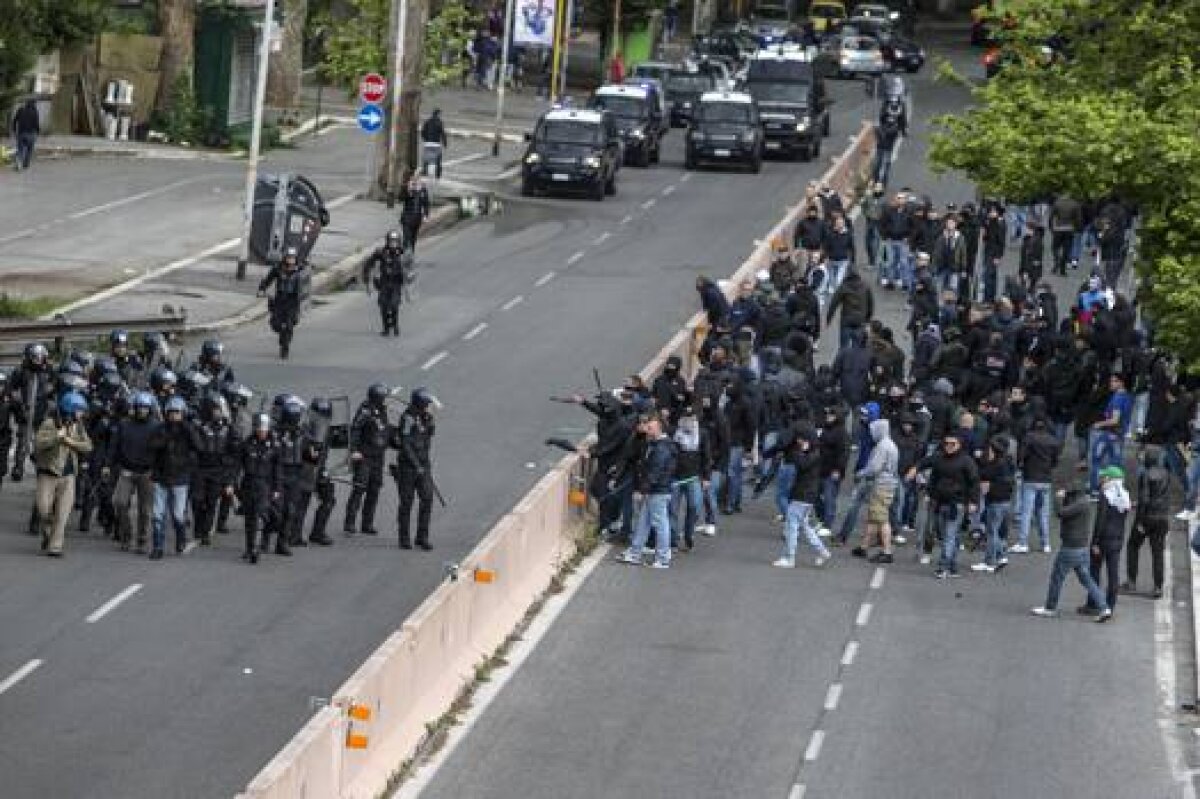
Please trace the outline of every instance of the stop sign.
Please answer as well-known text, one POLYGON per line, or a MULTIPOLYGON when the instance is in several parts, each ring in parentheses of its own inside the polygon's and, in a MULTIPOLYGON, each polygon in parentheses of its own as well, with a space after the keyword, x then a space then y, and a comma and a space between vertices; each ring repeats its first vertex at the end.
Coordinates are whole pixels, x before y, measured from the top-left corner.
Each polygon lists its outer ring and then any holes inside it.
POLYGON ((387 84, 385 78, 381 75, 377 73, 370 73, 362 77, 360 84, 360 97, 363 102, 375 104, 383 100, 385 96, 387 84))

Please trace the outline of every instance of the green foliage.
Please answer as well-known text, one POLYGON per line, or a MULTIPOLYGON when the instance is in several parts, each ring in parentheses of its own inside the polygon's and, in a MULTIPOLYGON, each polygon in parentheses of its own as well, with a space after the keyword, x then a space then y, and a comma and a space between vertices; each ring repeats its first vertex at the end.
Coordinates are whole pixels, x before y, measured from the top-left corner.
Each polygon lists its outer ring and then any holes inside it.
MULTIPOLYGON (((650 18, 651 12, 666 7, 666 0, 622 0, 620 7, 620 30, 624 33, 643 28, 650 18)), ((589 26, 594 26, 607 35, 611 34, 615 4, 612 0, 585 0, 585 15, 589 26)))
POLYGON ((1176 350, 1193 369, 1200 368, 1200 339, 1191 327, 1200 316, 1200 73, 1195 42, 1200 41, 1200 3, 1163 3, 1152 0, 998 0, 994 13, 997 20, 1007 18, 1011 23, 1001 31, 1002 45, 1014 55, 1013 63, 976 92, 977 105, 964 113, 942 118, 930 154, 936 168, 962 170, 986 192, 1017 199, 1063 193, 1082 199, 1097 199, 1116 194, 1138 204, 1142 214, 1137 267, 1142 282, 1139 298, 1156 322, 1162 341, 1176 350), (1065 39, 1067 56, 1047 62, 1042 47, 1055 34, 1065 39))
POLYGON ((32 67, 37 56, 41 53, 91 37, 103 27, 106 4, 101 0, 0 0, 0 113, 7 119, 7 110, 22 92, 21 77, 32 67))
POLYGON ((198 105, 189 73, 179 74, 171 89, 170 98, 164 109, 156 113, 151 125, 163 133, 171 143, 197 143, 203 136, 208 127, 207 122, 207 114, 198 105))
POLYGON ((36 319, 64 305, 66 301, 60 298, 40 296, 28 297, 13 295, 3 292, 0 296, 0 319, 36 319))
MULTIPOLYGON (((327 31, 324 59, 320 67, 325 81, 345 89, 350 96, 355 93, 362 74, 372 71, 390 75, 387 53, 391 5, 391 0, 346 0, 352 12, 348 17, 335 19, 325 15, 313 24, 327 31)), ((463 0, 446 0, 437 15, 428 22, 425 33, 423 68, 423 87, 430 87, 444 83, 461 73, 456 66, 458 56, 478 25, 478 17, 468 8, 463 0)))

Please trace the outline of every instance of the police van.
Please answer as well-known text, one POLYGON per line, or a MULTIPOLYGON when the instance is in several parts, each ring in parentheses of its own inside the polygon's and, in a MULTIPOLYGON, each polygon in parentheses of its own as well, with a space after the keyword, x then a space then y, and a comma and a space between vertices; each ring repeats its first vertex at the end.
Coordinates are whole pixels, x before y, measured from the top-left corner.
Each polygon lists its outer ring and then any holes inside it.
POLYGON ((804 50, 779 47, 759 52, 747 65, 744 88, 757 102, 764 129, 766 153, 791 157, 798 155, 808 161, 820 155, 821 139, 830 133, 830 106, 832 102, 826 95, 824 79, 815 68, 809 53, 804 50))
POLYGON ((622 138, 614 114, 603 110, 555 109, 542 114, 532 133, 526 134, 528 145, 522 163, 522 194, 526 196, 545 191, 582 192, 596 201, 616 193, 616 176, 623 159, 622 138))
POLYGON ((588 104, 590 108, 607 111, 614 116, 624 144, 625 159, 629 164, 644 167, 659 161, 663 123, 661 99, 654 88, 637 85, 605 85, 596 89, 588 104))
POLYGON ((692 170, 704 164, 738 163, 747 166, 751 172, 758 173, 761 169, 764 141, 758 109, 753 97, 745 92, 704 92, 696 105, 687 136, 685 159, 685 169, 692 170))

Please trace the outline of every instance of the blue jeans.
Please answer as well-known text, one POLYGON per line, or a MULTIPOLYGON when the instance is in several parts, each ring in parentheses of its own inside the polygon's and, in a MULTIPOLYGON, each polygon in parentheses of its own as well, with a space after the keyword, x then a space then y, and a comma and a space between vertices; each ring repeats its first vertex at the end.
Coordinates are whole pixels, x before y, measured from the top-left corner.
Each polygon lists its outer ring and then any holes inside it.
POLYGON ((880 272, 880 278, 895 282, 900 280, 903 273, 911 270, 909 266, 909 249, 907 241, 902 240, 885 240, 884 257, 880 272))
POLYGON ((1006 550, 1006 543, 1002 535, 1004 523, 1008 516, 1011 506, 1009 502, 1002 502, 986 505, 984 512, 984 522, 987 533, 987 545, 985 557, 985 562, 994 566, 1004 557, 1006 550))
POLYGON ((1108 608, 1105 596, 1089 572, 1090 560, 1089 551, 1085 548, 1070 549, 1062 548, 1057 554, 1052 570, 1047 597, 1044 607, 1050 610, 1057 609, 1060 593, 1067 574, 1073 571, 1087 592, 1090 604, 1103 610, 1108 608))
POLYGON ((796 469, 794 464, 785 461, 778 468, 776 475, 776 484, 775 497, 776 507, 780 515, 786 517, 789 503, 791 490, 796 476, 796 469))
POLYGON ((726 510, 740 509, 743 491, 744 467, 744 448, 740 446, 731 446, 730 451, 730 458, 727 471, 728 485, 728 495, 726 505, 726 510))
POLYGON ((1033 516, 1036 509, 1038 515, 1038 527, 1041 544, 1044 547, 1050 544, 1049 522, 1050 518, 1050 483, 1033 483, 1025 481, 1021 486, 1020 525, 1018 539, 1018 543, 1025 546, 1029 545, 1029 534, 1033 516))
POLYGON ((652 526, 655 533, 655 559, 658 563, 669 564, 671 559, 671 527, 670 510, 671 494, 652 494, 646 495, 636 522, 629 551, 639 555, 647 543, 652 526))
POLYGON ((837 512, 837 500, 840 489, 841 477, 828 476, 822 478, 821 489, 820 506, 818 515, 820 520, 825 527, 832 529, 836 520, 837 512))
POLYGON ((30 133, 17 135, 16 140, 15 165, 17 169, 27 169, 31 166, 37 135, 30 133))
POLYGON ((882 241, 878 223, 867 222, 865 233, 865 244, 868 264, 874 268, 879 266, 879 261, 881 253, 882 241))
POLYGON ((1193 510, 1197 508, 1197 497, 1200 492, 1200 458, 1200 454, 1196 454, 1193 458, 1187 472, 1187 483, 1188 487, 1184 502, 1184 508, 1193 510))
POLYGON ((827 283, 829 297, 833 294, 841 284, 845 277, 850 266, 850 260, 833 260, 831 259, 827 261, 827 283))
POLYGON ((707 489, 705 507, 705 522, 710 525, 714 525, 716 521, 716 517, 719 507, 719 492, 723 476, 723 472, 715 470, 709 475, 709 484, 707 489))
POLYGON ((941 556, 939 562, 939 568, 951 572, 957 572, 956 562, 959 542, 959 533, 963 520, 965 509, 964 504, 943 504, 938 507, 938 521, 942 534, 941 556))
POLYGON ((857 528, 859 514, 869 498, 872 488, 871 483, 864 481, 855 486, 853 496, 845 518, 837 535, 839 541, 845 543, 857 528))
POLYGON ((188 506, 189 484, 170 486, 155 482, 154 487, 152 526, 152 545, 154 550, 163 550, 165 541, 165 529, 166 515, 170 513, 176 536, 176 545, 182 547, 186 542, 186 525, 188 506))
POLYGON ((795 557, 800 529, 803 529, 807 544, 819 555, 829 557, 829 552, 820 539, 815 529, 811 523, 811 515, 812 508, 810 504, 792 500, 787 507, 785 531, 785 545, 784 556, 792 561, 795 557))
POLYGON ((1106 466, 1115 464, 1120 466, 1123 456, 1123 447, 1121 438, 1116 434, 1106 431, 1093 431, 1091 438, 1089 463, 1089 490, 1093 493, 1099 492, 1099 471, 1106 466))
POLYGON ((1144 431, 1148 412, 1150 396, 1148 391, 1135 393, 1132 414, 1131 430, 1135 432, 1144 431))
POLYGON ((695 528, 703 508, 704 498, 702 485, 700 479, 696 477, 673 486, 671 501, 671 517, 674 523, 672 538, 675 542, 682 540, 687 544, 689 548, 693 545, 695 528), (684 518, 682 528, 678 525, 680 505, 684 505, 684 518))

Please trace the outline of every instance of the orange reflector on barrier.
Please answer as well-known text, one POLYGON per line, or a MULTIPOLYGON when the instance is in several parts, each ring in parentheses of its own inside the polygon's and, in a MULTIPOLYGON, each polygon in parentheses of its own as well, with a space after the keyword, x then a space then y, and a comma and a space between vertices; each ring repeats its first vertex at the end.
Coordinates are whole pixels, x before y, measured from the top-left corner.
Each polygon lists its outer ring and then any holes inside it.
POLYGON ((574 507, 582 507, 586 506, 587 500, 587 495, 585 491, 581 489, 571 489, 568 494, 568 504, 574 507))
POLYGON ((364 705, 351 704, 348 709, 348 715, 352 718, 362 721, 369 721, 371 716, 371 709, 364 705))
POLYGON ((485 583, 489 584, 494 582, 495 578, 495 571, 479 568, 478 568, 474 572, 474 580, 478 583, 485 583))
POLYGON ((368 746, 368 736, 359 734, 348 733, 346 740, 346 747, 352 749, 366 749, 368 746))

